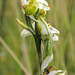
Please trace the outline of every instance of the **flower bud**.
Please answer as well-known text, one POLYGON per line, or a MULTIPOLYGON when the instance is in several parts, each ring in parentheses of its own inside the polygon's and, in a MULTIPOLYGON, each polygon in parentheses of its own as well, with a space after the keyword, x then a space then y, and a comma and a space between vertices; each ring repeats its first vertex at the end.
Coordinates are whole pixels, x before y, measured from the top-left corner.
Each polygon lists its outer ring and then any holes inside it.
POLYGON ((40 13, 38 13, 42 16, 46 15, 46 11, 42 9, 40 9, 40 13))
POLYGON ((29 4, 25 5, 25 14, 27 15, 31 15, 35 14, 35 13, 38 9, 38 7, 35 2, 29 2, 29 4))

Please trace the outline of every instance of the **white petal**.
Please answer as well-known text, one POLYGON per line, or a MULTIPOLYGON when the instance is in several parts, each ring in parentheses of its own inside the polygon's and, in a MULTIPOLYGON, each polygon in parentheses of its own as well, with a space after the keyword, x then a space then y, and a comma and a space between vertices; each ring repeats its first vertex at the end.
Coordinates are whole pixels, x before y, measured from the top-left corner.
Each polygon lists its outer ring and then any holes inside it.
POLYGON ((44 70, 49 64, 53 59, 53 53, 52 56, 47 56, 43 63, 42 62, 41 69, 41 70, 43 74, 44 70))
POLYGON ((59 34, 61 33, 55 28, 50 25, 49 28, 50 28, 50 32, 54 34, 54 33, 59 34))
POLYGON ((32 35, 30 32, 25 29, 23 29, 22 33, 21 31, 21 36, 24 37, 32 35))
POLYGON ((53 35, 52 40, 56 42, 57 41, 59 40, 58 36, 54 34, 54 37, 53 35))
POLYGON ((48 6, 48 5, 47 1, 43 0, 36 0, 36 2, 44 4, 48 6))
POLYGON ((47 1, 43 0, 36 0, 36 4, 38 5, 39 9, 42 9, 48 11, 46 10, 50 10, 50 6, 49 8, 47 1))
POLYGON ((41 32, 45 39, 45 35, 47 37, 49 34, 49 28, 47 22, 41 18, 39 21, 39 24, 41 28, 41 32))
POLYGON ((53 71, 52 71, 48 74, 46 75, 56 75, 57 73, 61 73, 60 74, 57 75, 65 75, 66 71, 60 70, 55 70, 53 71), (62 73, 60 72, 64 72, 62 73))

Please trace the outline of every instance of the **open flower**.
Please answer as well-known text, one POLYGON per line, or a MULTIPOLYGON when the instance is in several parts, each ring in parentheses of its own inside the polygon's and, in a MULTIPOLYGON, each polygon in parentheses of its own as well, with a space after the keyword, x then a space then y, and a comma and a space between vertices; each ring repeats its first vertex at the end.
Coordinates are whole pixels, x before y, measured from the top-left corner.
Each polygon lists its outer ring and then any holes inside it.
POLYGON ((66 71, 64 70, 58 70, 54 69, 53 65, 51 64, 53 60, 53 53, 51 56, 49 55, 46 57, 41 66, 41 74, 44 75, 65 75, 66 71), (49 69, 49 67, 50 67, 50 68, 49 69), (52 67, 52 68, 51 69, 51 67, 52 67))
MULTIPOLYGON (((42 75, 43 75, 43 74, 48 66, 50 62, 51 63, 53 59, 53 53, 51 56, 49 55, 46 57, 41 66, 41 71, 42 75)), ((51 66, 51 65, 50 64, 50 66, 51 66)))
POLYGON ((58 41, 59 39, 57 35, 55 34, 60 34, 60 33, 57 29, 53 27, 49 24, 47 24, 47 22, 41 18, 39 21, 39 24, 41 28, 41 33, 43 37, 44 41, 45 40, 49 38, 54 42, 58 41))

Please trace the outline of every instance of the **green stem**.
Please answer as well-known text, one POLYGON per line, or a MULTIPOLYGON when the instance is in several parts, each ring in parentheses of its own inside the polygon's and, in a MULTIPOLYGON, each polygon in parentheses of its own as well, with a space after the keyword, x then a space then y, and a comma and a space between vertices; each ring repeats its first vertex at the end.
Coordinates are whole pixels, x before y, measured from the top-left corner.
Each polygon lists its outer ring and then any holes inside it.
MULTIPOLYGON (((34 36, 37 49, 39 59, 40 69, 41 67, 42 62, 41 49, 41 38, 39 34, 38 33, 38 24, 39 23, 35 22, 35 36, 34 36)), ((39 8, 34 16, 36 19, 37 21, 39 17, 39 8)))
MULTIPOLYGON (((35 39, 36 46, 38 54, 39 61, 40 67, 41 68, 42 61, 41 50, 41 38, 38 33, 38 24, 39 23, 35 22, 35 35, 33 35, 35 39)), ((26 21, 28 26, 32 29, 33 29, 30 18, 29 17, 25 15, 26 21)), ((36 21, 38 19, 39 15, 39 10, 38 10, 35 15, 36 21)))
POLYGON ((38 33, 37 29, 38 31, 37 23, 35 23, 36 32, 35 37, 35 41, 38 54, 40 67, 41 67, 42 62, 41 51, 41 38, 38 34, 38 33))

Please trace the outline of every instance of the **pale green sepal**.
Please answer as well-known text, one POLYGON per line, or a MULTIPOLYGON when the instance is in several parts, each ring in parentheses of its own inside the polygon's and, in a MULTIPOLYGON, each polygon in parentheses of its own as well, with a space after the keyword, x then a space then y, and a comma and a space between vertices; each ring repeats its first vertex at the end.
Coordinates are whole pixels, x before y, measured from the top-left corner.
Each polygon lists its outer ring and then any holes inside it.
POLYGON ((16 18, 17 22, 25 29, 29 31, 34 35, 35 35, 35 32, 29 27, 22 22, 16 18))
POLYGON ((30 32, 25 29, 23 29, 22 33, 21 31, 21 36, 24 37, 26 37, 32 35, 30 32))

